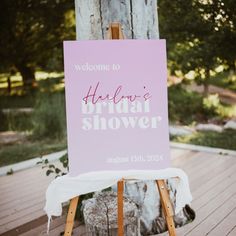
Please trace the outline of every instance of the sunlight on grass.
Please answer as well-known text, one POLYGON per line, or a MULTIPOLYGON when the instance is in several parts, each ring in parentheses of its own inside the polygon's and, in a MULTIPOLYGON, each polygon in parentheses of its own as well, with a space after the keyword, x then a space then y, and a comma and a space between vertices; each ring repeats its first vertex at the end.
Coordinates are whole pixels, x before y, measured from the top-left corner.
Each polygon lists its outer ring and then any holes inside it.
POLYGON ((37 71, 35 74, 36 80, 38 81, 50 78, 56 78, 64 76, 64 73, 62 72, 51 72, 49 73, 41 71, 37 71))
POLYGON ((217 107, 217 111, 218 115, 219 115, 224 118, 231 118, 236 117, 236 105, 231 105, 233 106, 227 105, 229 106, 225 105, 224 106, 222 105, 221 105, 217 107))
MULTIPOLYGON (((37 71, 35 74, 36 81, 39 83, 42 81, 45 81, 49 79, 54 79, 62 77, 64 77, 64 73, 62 72, 50 72, 50 73, 42 71, 37 71)), ((18 88, 22 89, 21 88, 23 85, 23 83, 21 75, 19 73, 15 73, 17 74, 10 77, 11 84, 11 88, 17 90, 13 92, 19 91, 16 93, 20 93, 18 88)), ((8 87, 7 78, 8 80, 8 74, 0 74, 0 89, 4 90, 3 91, 7 89, 8 87)), ((60 83, 60 84, 54 86, 56 87, 52 90, 59 91, 60 91, 64 89, 64 83, 60 83)))
POLYGON ((24 142, 24 145, 20 144, 10 145, 5 145, 4 148, 0 148, 0 166, 3 166, 16 163, 22 161, 48 154, 53 152, 60 151, 66 148, 67 147, 66 140, 59 141, 57 140, 43 140, 41 141, 33 141, 35 142, 30 141, 24 142))
POLYGON ((65 84, 63 83, 59 83, 61 84, 55 84, 53 87, 53 91, 60 91, 64 90, 65 86, 65 84))

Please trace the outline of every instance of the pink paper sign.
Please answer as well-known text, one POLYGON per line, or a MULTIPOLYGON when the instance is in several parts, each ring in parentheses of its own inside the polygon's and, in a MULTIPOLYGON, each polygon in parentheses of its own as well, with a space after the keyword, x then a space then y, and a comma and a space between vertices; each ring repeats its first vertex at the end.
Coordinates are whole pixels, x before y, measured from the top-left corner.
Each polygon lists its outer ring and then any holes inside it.
POLYGON ((108 170, 128 170, 132 169, 139 170, 160 169, 170 167, 168 124, 167 97, 167 72, 165 40, 102 40, 100 41, 70 41, 64 42, 64 53, 66 96, 67 130, 68 138, 69 172, 73 176, 86 172, 108 170))

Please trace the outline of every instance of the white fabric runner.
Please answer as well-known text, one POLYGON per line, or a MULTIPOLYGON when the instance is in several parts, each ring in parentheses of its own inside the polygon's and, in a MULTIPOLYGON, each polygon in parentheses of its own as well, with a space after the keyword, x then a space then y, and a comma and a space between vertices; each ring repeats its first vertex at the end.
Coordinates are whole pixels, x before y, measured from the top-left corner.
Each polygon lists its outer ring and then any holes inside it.
POLYGON ((82 174, 76 177, 72 177, 68 174, 64 176, 57 178, 50 183, 46 192, 46 204, 44 209, 48 216, 50 221, 51 216, 60 216, 62 213, 62 203, 67 201, 74 197, 84 194, 101 190, 109 187, 114 185, 123 178, 126 179, 149 180, 167 179, 174 177, 178 177, 176 189, 177 190, 176 197, 176 204, 175 213, 177 214, 184 206, 192 201, 192 197, 189 186, 188 178, 184 171, 180 169, 176 168, 169 168, 161 170, 141 170, 119 171, 107 171, 91 172, 84 174, 82 174))

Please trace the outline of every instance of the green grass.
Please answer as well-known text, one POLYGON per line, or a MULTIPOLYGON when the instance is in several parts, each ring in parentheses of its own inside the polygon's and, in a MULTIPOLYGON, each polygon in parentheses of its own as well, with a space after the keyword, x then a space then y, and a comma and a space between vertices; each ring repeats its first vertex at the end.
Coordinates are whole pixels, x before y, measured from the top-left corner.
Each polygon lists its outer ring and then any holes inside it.
MULTIPOLYGON (((9 101, 10 106, 8 107, 12 107, 12 103, 14 107, 22 107, 22 105, 18 106, 19 102, 24 101, 24 96, 26 96, 26 98, 30 98, 30 95, 34 97, 35 93, 40 92, 56 92, 64 90, 64 74, 62 73, 56 73, 36 72, 36 84, 33 90, 28 91, 24 89, 22 80, 20 75, 19 74, 12 76, 11 77, 11 90, 10 95, 7 89, 7 75, 1 74, 0 75, 0 95, 1 97, 5 97, 10 100, 9 101), (14 97, 18 98, 14 100, 14 97), (20 99, 20 101, 17 101, 17 99, 20 99)), ((3 101, 2 103, 0 100, 0 108, 4 106, 2 105, 8 104, 3 101)), ((27 104, 23 106, 27 106, 27 104)), ((30 101, 25 101, 28 102, 30 101)))
POLYGON ((0 98, 0 109, 9 108, 18 108, 33 107, 35 103, 35 95, 10 95, 12 96, 6 95, 1 95, 0 98))
POLYGON ((192 144, 204 146, 214 147, 221 148, 225 149, 236 150, 236 131, 234 130, 226 130, 221 133, 211 131, 199 132, 194 133, 190 135, 186 136, 171 137, 171 141, 175 141, 176 142, 192 144))
POLYGON ((66 140, 59 141, 55 140, 48 140, 44 139, 43 141, 31 141, 29 140, 23 143, 8 145, 0 146, 0 167, 3 166, 12 164, 30 159, 58 151, 65 149, 67 147, 66 142, 66 140))
POLYGON ((0 132, 3 131, 31 131, 33 128, 32 118, 32 114, 30 113, 23 113, 11 112, 7 114, 4 114, 0 109, 0 132))

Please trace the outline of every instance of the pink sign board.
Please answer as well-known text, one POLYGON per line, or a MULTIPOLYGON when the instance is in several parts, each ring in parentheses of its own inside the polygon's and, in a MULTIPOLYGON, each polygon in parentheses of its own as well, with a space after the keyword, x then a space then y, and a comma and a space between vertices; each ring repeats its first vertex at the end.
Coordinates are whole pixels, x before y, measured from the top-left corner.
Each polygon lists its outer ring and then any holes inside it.
POLYGON ((64 54, 66 97, 67 126, 68 144, 69 168, 70 175, 74 176, 87 172, 109 170, 156 170, 169 167, 170 163, 168 127, 167 94, 167 72, 165 40, 99 40, 97 41, 70 41, 64 42, 64 54))

